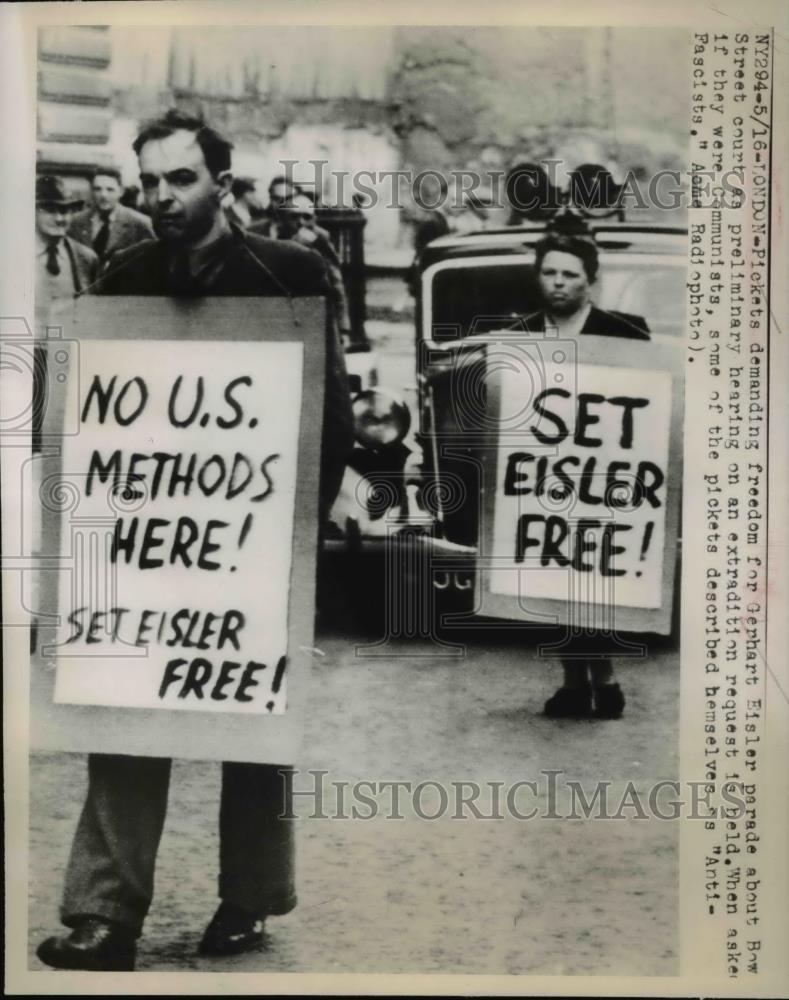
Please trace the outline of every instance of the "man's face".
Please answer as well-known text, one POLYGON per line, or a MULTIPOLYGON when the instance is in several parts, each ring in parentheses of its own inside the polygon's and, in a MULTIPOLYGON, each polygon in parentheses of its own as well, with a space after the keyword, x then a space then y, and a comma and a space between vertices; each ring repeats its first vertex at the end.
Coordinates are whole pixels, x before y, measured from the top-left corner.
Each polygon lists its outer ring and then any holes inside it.
POLYGON ((227 193, 231 180, 229 172, 214 178, 206 165, 203 152, 196 140, 195 133, 179 129, 171 135, 160 139, 152 139, 144 144, 139 153, 140 178, 146 202, 150 210, 155 231, 162 240, 189 245, 197 243, 211 231, 221 210, 221 199, 227 193))
POLYGON ((102 213, 109 213, 114 209, 118 202, 122 193, 122 189, 120 183, 113 176, 97 175, 94 179, 92 185, 92 194, 95 207, 102 213))
POLYGON ((65 236, 71 217, 71 208, 60 205, 48 205, 38 204, 36 208, 36 228, 40 235, 48 239, 59 238, 65 236))
POLYGON ((269 189, 269 203, 271 208, 276 209, 280 207, 293 195, 294 191, 293 186, 285 182, 278 182, 269 189))
POLYGON ((538 282, 545 306, 552 313, 559 316, 570 316, 588 304, 590 284, 581 259, 572 254, 558 251, 549 251, 543 259, 538 275, 538 282))
POLYGON ((311 201, 305 195, 296 195, 277 209, 277 218, 280 228, 280 235, 289 238, 293 237, 300 229, 315 229, 315 210, 311 201))

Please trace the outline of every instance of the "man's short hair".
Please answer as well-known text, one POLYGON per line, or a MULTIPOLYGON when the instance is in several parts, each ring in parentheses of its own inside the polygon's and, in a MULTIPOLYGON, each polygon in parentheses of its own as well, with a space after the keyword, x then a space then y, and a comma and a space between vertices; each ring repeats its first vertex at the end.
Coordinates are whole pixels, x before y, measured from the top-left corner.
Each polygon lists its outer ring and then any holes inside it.
POLYGON ((201 116, 192 115, 177 109, 170 109, 163 115, 144 124, 133 144, 133 150, 138 155, 145 144, 152 140, 165 138, 179 131, 193 132, 197 142, 201 149, 207 166, 212 176, 216 177, 221 173, 231 169, 231 152, 233 144, 204 122, 201 116))
POLYGON ((280 174, 273 177, 270 182, 267 189, 270 194, 274 187, 284 184, 291 188, 296 193, 303 193, 299 184, 290 176, 280 174))
POLYGON ((256 189, 255 181, 250 178, 235 178, 232 183, 231 192, 235 199, 239 199, 249 193, 254 193, 256 189))
POLYGON ((91 184, 99 177, 108 177, 114 179, 122 188, 122 176, 120 171, 118 168, 111 166, 95 168, 91 175, 91 184))
POLYGON ((547 254, 554 251, 569 254, 579 258, 590 283, 594 282, 598 273, 599 263, 598 250, 596 245, 591 237, 560 233, 548 233, 535 245, 535 268, 538 272, 542 265, 543 260, 547 254))

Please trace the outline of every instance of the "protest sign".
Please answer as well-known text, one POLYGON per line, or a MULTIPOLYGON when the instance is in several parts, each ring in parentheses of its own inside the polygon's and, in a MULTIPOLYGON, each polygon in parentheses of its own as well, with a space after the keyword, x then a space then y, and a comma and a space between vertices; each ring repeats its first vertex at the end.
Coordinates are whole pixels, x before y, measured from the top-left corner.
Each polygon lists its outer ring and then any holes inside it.
POLYGON ((482 564, 485 613, 526 620, 561 623, 581 627, 669 633, 677 552, 678 494, 682 476, 680 426, 682 407, 681 384, 676 377, 678 358, 671 345, 640 342, 619 343, 603 337, 579 337, 576 359, 556 362, 549 350, 536 366, 497 365, 491 379, 490 401, 500 432, 489 444, 486 464, 482 564))
POLYGON ((75 345, 61 383, 50 378, 40 495, 43 511, 43 556, 51 569, 43 575, 42 602, 50 627, 43 630, 33 671, 33 732, 40 747, 228 759, 283 761, 291 758, 299 698, 298 659, 311 644, 323 366, 323 303, 319 300, 218 299, 184 303, 173 300, 108 298, 83 300, 63 318, 61 342, 75 345))

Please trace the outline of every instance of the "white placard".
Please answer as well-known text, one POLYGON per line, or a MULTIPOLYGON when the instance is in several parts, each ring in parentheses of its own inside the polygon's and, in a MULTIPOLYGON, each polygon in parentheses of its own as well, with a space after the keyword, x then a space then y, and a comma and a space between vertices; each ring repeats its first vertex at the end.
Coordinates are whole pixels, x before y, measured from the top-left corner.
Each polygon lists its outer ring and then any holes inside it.
POLYGON ((186 342, 86 340, 81 347, 79 370, 70 372, 66 407, 80 414, 80 433, 65 438, 60 489, 72 489, 74 505, 62 518, 61 560, 72 568, 61 587, 55 701, 59 703, 230 712, 279 714, 285 712, 287 631, 304 346, 295 342, 202 342, 197 350, 186 342))
POLYGON ((513 427, 507 415, 518 415, 517 430, 508 429, 497 450, 490 591, 497 594, 646 609, 661 607, 667 490, 672 381, 670 373, 587 365, 548 365, 537 389, 530 374, 516 369, 501 372, 501 411, 503 421, 513 427))

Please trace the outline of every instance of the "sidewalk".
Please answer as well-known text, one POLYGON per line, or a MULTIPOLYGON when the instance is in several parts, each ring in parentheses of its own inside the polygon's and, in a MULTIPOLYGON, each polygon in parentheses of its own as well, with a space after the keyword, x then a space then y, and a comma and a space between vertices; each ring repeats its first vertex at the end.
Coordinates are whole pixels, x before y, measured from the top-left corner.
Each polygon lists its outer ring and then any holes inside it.
MULTIPOLYGON (((678 823, 650 819, 592 820, 423 820, 406 809, 404 820, 300 820, 297 865, 300 902, 292 914, 269 920, 269 950, 223 961, 198 959, 193 951, 216 903, 218 763, 176 762, 172 779, 169 812, 158 861, 156 896, 140 946, 138 969, 267 972, 404 972, 560 974, 677 975, 678 823)), ((306 768, 328 768, 327 780, 501 781, 507 784, 537 778, 543 768, 559 769, 588 788, 601 778, 611 781, 612 797, 631 779, 639 790, 677 776, 678 657, 660 651, 645 661, 621 661, 620 678, 629 702, 624 718, 615 722, 559 722, 538 714, 557 681, 558 666, 539 662, 534 652, 514 645, 469 648, 464 658, 438 656, 429 642, 400 642, 393 658, 369 657, 356 639, 322 635, 312 671, 313 706, 308 718, 298 788, 311 788, 306 768)), ((60 883, 85 784, 84 758, 63 754, 35 754, 31 765, 30 968, 41 968, 33 952, 39 939, 56 930, 60 883)), ((433 811, 436 799, 427 795, 424 811, 433 811)))

